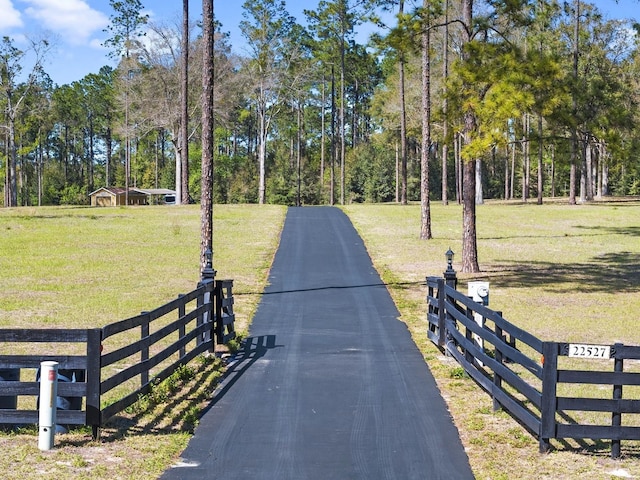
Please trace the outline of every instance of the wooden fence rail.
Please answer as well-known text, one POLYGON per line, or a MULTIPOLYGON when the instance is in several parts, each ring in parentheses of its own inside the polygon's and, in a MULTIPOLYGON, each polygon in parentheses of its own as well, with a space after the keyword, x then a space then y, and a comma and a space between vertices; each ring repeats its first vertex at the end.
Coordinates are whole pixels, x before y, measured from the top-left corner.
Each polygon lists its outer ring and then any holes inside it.
POLYGON ((0 329, 0 345, 25 344, 33 350, 39 350, 38 345, 47 343, 51 354, 0 355, 0 424, 11 425, 34 424, 38 422, 38 410, 18 408, 18 399, 22 397, 38 397, 39 383, 34 373, 43 361, 59 362, 59 372, 73 375, 73 381, 58 381, 58 398, 84 399, 84 411, 81 402, 75 402, 76 408, 58 410, 57 419, 59 424, 92 426, 94 437, 99 436, 99 428, 112 417, 137 401, 140 395, 147 393, 153 384, 167 378, 181 365, 186 364, 202 353, 214 351, 216 343, 226 343, 235 337, 233 306, 232 280, 204 279, 195 290, 153 310, 97 329, 0 329), (68 350, 74 350, 68 344, 84 344, 83 355, 70 355, 68 350), (19 381, 22 370, 29 371, 30 381, 19 381), (109 405, 100 406, 106 401, 109 405))
POLYGON ((505 320, 500 312, 493 311, 459 292, 441 277, 427 277, 428 335, 432 342, 454 358, 464 369, 493 399, 494 409, 502 408, 507 411, 539 439, 540 451, 545 452, 550 449, 550 440, 569 438, 578 439, 611 440, 611 455, 615 458, 620 457, 620 440, 640 440, 640 417, 630 418, 628 422, 623 422, 623 415, 640 414, 640 398, 623 398, 624 386, 640 386, 640 372, 624 372, 625 360, 640 360, 640 347, 621 345, 582 345, 554 342, 545 342, 505 320), (605 398, 587 398, 578 396, 558 396, 558 386, 562 384, 598 385, 598 391, 610 391, 612 396, 605 398), (581 423, 572 417, 573 412, 606 412, 612 420, 605 425, 581 423), (600 360, 583 370, 561 368, 558 359, 564 356, 582 357, 585 361, 600 360), (601 367, 603 363, 613 363, 613 371, 602 371, 592 367, 601 367))
POLYGON ((11 372, 16 380, 0 380, 0 395, 4 400, 0 414, 0 424, 10 424, 17 425, 38 423, 38 410, 18 409, 16 400, 19 395, 35 396, 39 395, 39 382, 35 381, 35 375, 28 381, 21 381, 20 370, 31 369, 35 372, 43 361, 55 361, 59 363, 59 373, 81 371, 84 378, 74 382, 59 382, 58 389, 59 397, 68 398, 85 397, 85 411, 60 410, 57 417, 59 424, 72 425, 93 425, 99 420, 100 396, 97 384, 93 379, 99 377, 100 365, 100 329, 81 330, 73 329, 66 330, 46 329, 37 330, 17 329, 1 329, 0 334, 0 343, 63 344, 86 344, 84 355, 0 355, 0 370, 8 377, 7 372, 11 372))

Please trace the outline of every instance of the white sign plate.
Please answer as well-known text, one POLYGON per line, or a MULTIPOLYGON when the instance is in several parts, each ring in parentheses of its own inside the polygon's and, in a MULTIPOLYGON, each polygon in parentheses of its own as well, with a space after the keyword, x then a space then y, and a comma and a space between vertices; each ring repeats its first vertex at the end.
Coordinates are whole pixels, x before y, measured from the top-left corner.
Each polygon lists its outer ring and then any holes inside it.
POLYGON ((569 357, 579 358, 600 359, 609 359, 611 355, 611 347, 609 346, 598 345, 578 344, 569 344, 569 357))

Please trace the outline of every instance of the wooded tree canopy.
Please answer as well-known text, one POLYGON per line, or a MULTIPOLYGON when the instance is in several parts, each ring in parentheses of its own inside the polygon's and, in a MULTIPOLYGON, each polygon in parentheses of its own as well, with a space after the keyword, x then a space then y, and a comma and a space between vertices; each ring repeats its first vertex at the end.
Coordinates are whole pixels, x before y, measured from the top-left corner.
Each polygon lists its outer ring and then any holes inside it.
MULTIPOLYGON (((214 203, 325 204, 359 202, 416 201, 425 193, 432 200, 463 199, 463 190, 473 188, 476 203, 486 198, 512 198, 577 197, 583 202, 606 195, 640 195, 638 104, 640 97, 640 46, 637 28, 625 21, 604 19, 593 4, 576 0, 561 2, 548 0, 475 2, 451 0, 426 2, 322 0, 299 21, 287 13, 285 3, 277 0, 247 0, 242 6, 246 56, 233 53, 223 25, 216 24, 214 47, 214 203), (378 35, 370 44, 359 43, 358 28, 374 24, 378 35), (464 20, 465 5, 473 7, 473 15, 464 20), (429 118, 425 124, 425 97, 429 103, 429 118)), ((104 186, 175 188, 177 165, 190 165, 184 186, 195 201, 200 201, 202 136, 202 13, 193 11, 187 43, 183 24, 159 24, 138 15, 143 5, 137 0, 114 15, 110 41, 120 65, 104 68, 68 85, 53 85, 42 61, 49 43, 32 41, 29 53, 17 48, 14 39, 5 36, 0 43, 0 162, 4 206, 88 204, 90 192, 104 186), (188 42, 188 88, 181 91, 183 49, 188 42), (188 125, 184 126, 183 92, 187 92, 188 125), (188 151, 189 163, 178 157, 188 151), (180 147, 186 137, 189 149, 180 147), (124 9, 134 2, 134 12, 124 9)))

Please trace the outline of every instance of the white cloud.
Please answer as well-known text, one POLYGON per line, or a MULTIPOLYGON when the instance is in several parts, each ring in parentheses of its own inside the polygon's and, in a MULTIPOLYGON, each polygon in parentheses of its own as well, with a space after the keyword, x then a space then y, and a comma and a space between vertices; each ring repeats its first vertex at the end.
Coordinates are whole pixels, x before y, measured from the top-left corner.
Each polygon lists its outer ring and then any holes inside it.
POLYGON ((105 14, 90 7, 85 0, 22 0, 30 5, 25 10, 25 14, 36 20, 45 28, 60 35, 65 40, 73 44, 88 44, 94 32, 100 32, 109 24, 109 19, 105 14))
POLYGON ((11 0, 0 0, 0 12, 3 12, 0 16, 0 32, 4 33, 4 30, 15 27, 20 27, 24 25, 21 18, 20 12, 14 8, 11 0))

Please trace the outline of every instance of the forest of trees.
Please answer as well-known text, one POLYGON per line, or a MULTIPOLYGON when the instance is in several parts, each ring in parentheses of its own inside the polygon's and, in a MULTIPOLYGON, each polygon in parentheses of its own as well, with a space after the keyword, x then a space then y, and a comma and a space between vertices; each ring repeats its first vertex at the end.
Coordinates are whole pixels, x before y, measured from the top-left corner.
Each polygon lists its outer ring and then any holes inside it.
MULTIPOLYGON (((636 26, 624 21, 604 19, 593 5, 583 1, 527 0, 504 1, 434 0, 417 3, 400 0, 323 0, 298 24, 280 0, 245 0, 241 26, 246 56, 233 53, 223 26, 217 25, 214 44, 214 203, 328 204, 358 202, 405 202, 422 200, 463 202, 463 190, 480 204, 486 197, 543 201, 544 197, 564 196, 571 204, 608 195, 640 195, 638 104, 640 92, 640 48, 636 26), (368 45, 357 42, 358 30, 368 23, 378 26, 368 45)), ((103 186, 180 189, 182 197, 200 201, 202 137, 202 23, 198 17, 179 24, 154 24, 140 14, 142 3, 128 0, 113 14, 108 45, 118 60, 118 68, 106 67, 68 85, 53 85, 42 65, 49 45, 45 40, 34 41, 28 51, 17 49, 15 39, 4 37, 0 43, 0 173, 3 178, 3 206, 88 204, 90 192, 103 186)))

